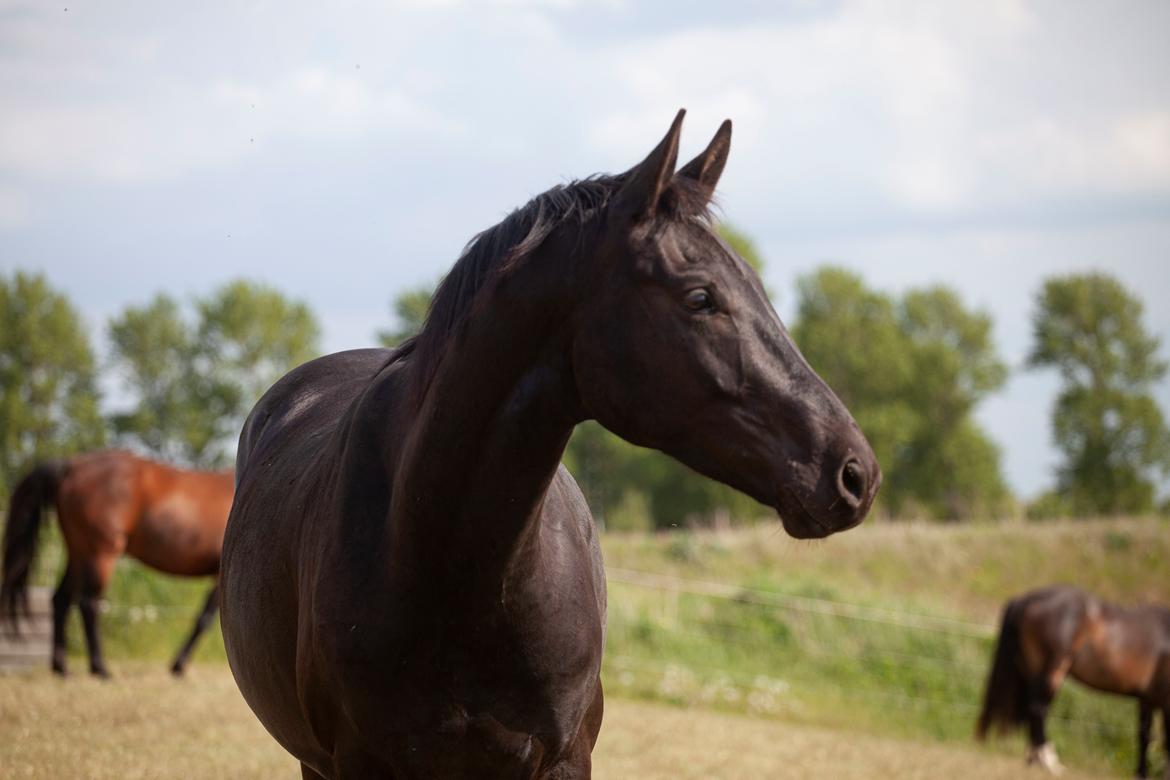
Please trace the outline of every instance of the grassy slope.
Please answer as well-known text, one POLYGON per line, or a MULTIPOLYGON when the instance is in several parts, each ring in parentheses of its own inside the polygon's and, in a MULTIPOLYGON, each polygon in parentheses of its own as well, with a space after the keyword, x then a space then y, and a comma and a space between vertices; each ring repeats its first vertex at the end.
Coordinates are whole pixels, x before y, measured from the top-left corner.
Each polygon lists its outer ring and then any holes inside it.
MULTIPOLYGON (((992 639, 833 617, 735 599, 682 594, 620 582, 622 570, 663 573, 694 580, 726 583, 760 592, 813 597, 992 625, 1005 598, 1038 585, 1060 581, 1073 582, 1117 601, 1170 600, 1170 523, 1156 520, 1119 520, 1031 525, 870 525, 820 543, 793 542, 772 526, 725 534, 609 535, 604 542, 607 564, 612 572, 610 630, 605 671, 607 691, 620 697, 650 699, 675 705, 753 714, 757 718, 904 738, 969 743, 992 639)), ((128 560, 121 565, 109 598, 116 608, 104 617, 110 659, 133 657, 167 658, 187 631, 208 585, 159 577, 128 560), (157 609, 125 609, 125 605, 159 605, 157 609)), ((1135 709, 1131 701, 1090 693, 1070 685, 1059 696, 1051 730, 1063 756, 1075 766, 1126 773, 1132 771, 1135 709)), ((224 658, 218 629, 207 637, 196 658, 205 662, 224 658)), ((1018 738, 997 748, 1018 755, 1022 742, 1018 738)), ((81 635, 75 621, 72 638, 76 649, 81 635)))
POLYGON ((1170 600, 1170 522, 1163 519, 1124 519, 1118 520, 956 525, 922 524, 869 524, 820 542, 800 542, 788 539, 777 527, 767 525, 740 532, 649 536, 608 535, 605 540, 606 566, 668 572, 686 576, 818 592, 859 603, 889 603, 985 623, 994 623, 1005 598, 1041 584, 1063 581, 1075 583, 1106 598, 1124 601, 1145 599, 1170 600))
MULTIPOLYGON (((912 738, 970 742, 992 646, 992 637, 893 625, 749 603, 750 599, 716 599, 615 582, 611 587, 611 638, 607 663, 609 690, 686 705, 701 704, 805 723, 912 738)), ((769 527, 734 533, 660 537, 612 536, 606 540, 607 565, 616 581, 624 569, 667 573, 690 580, 740 584, 753 599, 771 593, 829 599, 894 611, 893 618, 923 614, 994 627, 1003 601, 1019 592, 1053 582, 1071 582, 1118 601, 1170 600, 1170 524, 1160 520, 1119 520, 1035 525, 873 525, 819 543, 795 543, 769 527)), ((1073 765, 1122 773, 1133 771, 1136 711, 1134 700, 1104 696, 1068 684, 1057 699, 1049 732, 1073 765)), ((1018 737, 998 749, 1018 751, 1022 742, 1018 737)))

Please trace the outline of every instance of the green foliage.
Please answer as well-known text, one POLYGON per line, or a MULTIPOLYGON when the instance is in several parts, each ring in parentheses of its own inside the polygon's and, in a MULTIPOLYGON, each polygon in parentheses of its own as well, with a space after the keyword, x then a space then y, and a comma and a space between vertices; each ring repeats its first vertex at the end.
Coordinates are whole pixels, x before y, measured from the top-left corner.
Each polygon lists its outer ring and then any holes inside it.
POLYGON ((936 518, 960 519, 1000 510, 1009 495, 1000 472, 1000 452, 972 418, 978 402, 1004 384, 1008 372, 994 349, 990 316, 966 309, 956 293, 942 286, 912 291, 898 298, 869 289, 860 277, 843 269, 827 267, 798 280, 798 315, 791 332, 807 359, 850 409, 873 447, 886 477, 880 500, 896 515, 917 508, 936 518))
POLYGON ((377 337, 382 346, 395 347, 418 333, 424 324, 435 289, 435 285, 422 285, 403 291, 396 296, 392 304, 392 310, 395 321, 394 327, 378 332, 377 337))
POLYGON ((1027 518, 1031 520, 1047 520, 1059 518, 1067 518, 1073 516, 1074 511, 1071 503, 1064 494, 1055 491, 1047 491, 1028 502, 1025 513, 1027 518))
MULTIPOLYGON (((847 271, 830 267, 801 278, 797 281, 798 313, 791 329, 793 337, 807 359, 852 413, 869 441, 889 481, 894 463, 912 440, 917 414, 904 390, 914 382, 914 364, 900 327, 895 303, 891 297, 869 289, 859 277, 847 271)), ((882 491, 882 499, 889 502, 891 492, 888 485, 882 491)))
POLYGON ((238 279, 223 286, 206 299, 195 302, 200 318, 198 330, 200 352, 207 362, 208 371, 239 391, 248 410, 272 384, 289 370, 319 355, 320 328, 313 314, 305 302, 289 300, 272 287, 238 279))
POLYGON ((0 276, 0 496, 6 495, 13 484, 37 461, 100 446, 106 436, 99 410, 94 357, 83 321, 65 297, 51 288, 44 276, 16 271, 12 276, 0 276))
POLYGON ((640 528, 651 524, 649 501, 640 478, 640 465, 644 457, 641 450, 614 435, 593 421, 586 421, 575 428, 562 460, 587 497, 590 507, 602 523, 608 527, 610 514, 623 504, 626 515, 621 524, 629 528, 640 528), (638 493, 641 497, 634 501, 628 494, 632 491, 638 493), (645 517, 634 516, 633 511, 645 512, 645 517))
POLYGON ((763 511, 755 502, 730 488, 701 476, 666 455, 629 444, 591 420, 579 425, 572 436, 563 459, 585 494, 594 513, 606 528, 617 530, 690 527, 715 523, 727 525, 734 520, 753 520, 763 511))
POLYGON ((111 415, 111 421, 116 434, 131 437, 152 452, 167 459, 199 464, 214 462, 218 453, 211 452, 228 433, 225 426, 240 402, 238 391, 200 370, 200 346, 193 330, 183 318, 178 304, 170 297, 159 293, 148 305, 128 308, 108 324, 112 358, 124 384, 137 398, 137 405, 129 410, 111 415))
POLYGON ((188 323, 176 301, 161 293, 147 306, 129 308, 110 322, 111 360, 135 400, 135 407, 111 416, 115 431, 165 458, 207 467, 218 465, 229 459, 228 450, 246 415, 268 386, 288 370, 316 355, 319 327, 305 303, 289 301, 272 288, 237 280, 222 287, 206 299, 196 301, 197 324, 188 323))
POLYGON ((718 233, 730 247, 754 269, 758 275, 762 276, 765 268, 764 260, 755 243, 747 234, 728 223, 721 223, 718 227, 718 233))
POLYGON ((1168 365, 1157 357, 1159 341, 1145 330, 1141 301, 1108 274, 1097 273, 1050 278, 1039 293, 1033 321, 1033 347, 1029 360, 1030 366, 1057 368, 1064 384, 1053 411, 1053 437, 1064 458, 1057 475, 1057 490, 1073 514, 1143 513, 1155 510, 1154 472, 1170 473, 1170 429, 1152 395, 1152 386, 1166 375, 1168 365))

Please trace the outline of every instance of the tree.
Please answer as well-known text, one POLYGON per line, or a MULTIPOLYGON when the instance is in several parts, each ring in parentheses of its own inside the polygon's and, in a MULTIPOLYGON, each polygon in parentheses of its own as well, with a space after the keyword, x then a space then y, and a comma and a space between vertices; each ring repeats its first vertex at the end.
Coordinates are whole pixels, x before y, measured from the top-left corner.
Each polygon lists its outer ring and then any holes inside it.
POLYGON ((395 347, 418 333, 424 324, 431 300, 435 290, 436 285, 421 285, 404 291, 396 296, 392 304, 392 311, 396 322, 393 328, 377 332, 377 337, 382 346, 395 347))
POLYGON ((869 289, 859 276, 843 269, 826 267, 798 280, 798 314, 791 333, 806 357, 854 415, 872 445, 886 476, 880 502, 895 515, 921 510, 934 517, 958 519, 997 509, 1008 494, 1000 472, 1000 452, 972 418, 977 403, 1004 383, 1007 369, 995 354, 990 317, 982 313, 968 311, 954 292, 942 287, 907 292, 901 299, 869 289))
POLYGON ((108 331, 113 365, 120 374, 124 387, 137 399, 133 409, 111 415, 111 423, 116 433, 137 442, 152 453, 165 459, 200 465, 212 465, 221 461, 222 451, 217 449, 228 432, 227 427, 240 402, 240 395, 236 389, 203 371, 200 359, 201 347, 194 329, 183 317, 178 302, 160 293, 146 306, 129 308, 109 323, 108 331))
POLYGON ((17 272, 10 277, 0 276, 0 495, 6 495, 15 482, 37 461, 99 447, 104 443, 105 430, 99 411, 94 356, 81 318, 66 298, 52 289, 42 275, 17 272))
POLYGON ((931 509, 936 516, 960 518, 998 509, 1008 492, 1001 473, 999 449, 974 421, 973 414, 978 402, 1004 385, 1008 371, 994 349, 991 318, 984 313, 967 311, 955 292, 940 286, 906 293, 900 304, 900 328, 907 341, 913 376, 904 393, 917 415, 915 433, 890 479, 893 493, 903 492, 931 509))
POLYGON ((1142 513, 1153 510, 1155 502, 1154 472, 1170 473, 1170 431, 1152 395, 1152 386, 1166 375, 1168 365, 1157 357, 1159 342, 1144 327, 1142 302, 1108 274, 1092 273, 1049 278, 1038 295, 1033 320, 1033 345, 1028 364, 1035 368, 1057 368, 1064 385, 1054 408, 1052 421, 1054 440, 1064 459, 1057 472, 1057 492, 1072 514, 1142 513))
MULTIPOLYGON (((892 464, 899 458, 915 433, 917 414, 905 390, 913 382, 914 364, 899 323, 895 301, 889 296, 869 289, 857 275, 839 268, 826 267, 797 280, 798 308, 791 330, 793 338, 810 364, 830 386, 854 416, 870 443, 889 481, 892 464)), ((880 495, 888 505, 891 492, 887 484, 880 495)))
POLYGON ((765 266, 763 258, 754 241, 745 233, 729 223, 720 223, 717 228, 718 233, 737 254, 741 257, 762 277, 764 273, 765 266))
POLYGON ((203 467, 225 463, 246 415, 262 394, 281 374, 316 355, 319 327, 304 303, 289 301, 273 289, 243 281, 229 283, 193 305, 199 318, 194 325, 184 318, 177 302, 161 293, 147 306, 129 308, 110 323, 111 357, 135 403, 131 409, 111 416, 114 428, 121 435, 164 458, 203 467))
POLYGON ((200 354, 208 369, 207 374, 237 389, 244 407, 241 412, 246 413, 269 387, 287 371, 319 355, 320 328, 312 312, 304 302, 290 300, 271 287, 243 280, 237 280, 224 285, 207 298, 196 302, 199 319, 198 336, 200 354))

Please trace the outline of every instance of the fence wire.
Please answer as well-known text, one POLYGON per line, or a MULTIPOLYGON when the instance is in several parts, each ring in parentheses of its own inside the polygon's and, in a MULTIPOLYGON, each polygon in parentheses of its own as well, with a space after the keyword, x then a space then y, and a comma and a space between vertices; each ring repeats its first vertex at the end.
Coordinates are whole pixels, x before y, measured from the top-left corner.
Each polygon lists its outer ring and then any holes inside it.
MULTIPOLYGON (((726 583, 623 568, 608 568, 608 583, 658 594, 664 605, 658 627, 673 637, 697 641, 727 643, 765 658, 776 650, 775 644, 759 636, 759 626, 713 615, 696 625, 686 625, 680 614, 679 597, 686 596, 701 601, 729 603, 789 616, 784 626, 799 629, 798 646, 789 650, 793 657, 857 665, 878 663, 918 674, 917 683, 931 674, 981 691, 989 659, 956 657, 954 653, 937 655, 898 648, 870 646, 858 647, 842 642, 839 633, 830 642, 821 631, 824 621, 845 621, 855 625, 859 634, 847 637, 855 643, 868 643, 867 626, 895 628, 908 639, 918 632, 935 636, 949 636, 960 640, 987 642, 997 635, 997 626, 920 613, 815 597, 786 594, 726 583), (699 629, 718 630, 717 638, 699 629)), ((735 683, 747 692, 736 692, 745 699, 762 691, 773 698, 797 684, 825 689, 826 678, 787 667, 774 676, 697 662, 644 656, 623 652, 606 656, 606 665, 620 674, 632 668, 655 673, 666 679, 690 676, 731 696, 729 685, 735 683)), ((965 719, 972 719, 980 709, 978 701, 918 693, 880 682, 876 676, 862 683, 833 689, 839 699, 875 702, 885 705, 949 711, 965 719)), ((152 623, 192 624, 201 605, 101 602, 102 613, 125 624, 152 623)), ((1075 730, 1120 735, 1123 724, 1053 713, 1049 718, 1075 730)), ((611 605, 611 632, 630 631, 618 602, 611 605)))

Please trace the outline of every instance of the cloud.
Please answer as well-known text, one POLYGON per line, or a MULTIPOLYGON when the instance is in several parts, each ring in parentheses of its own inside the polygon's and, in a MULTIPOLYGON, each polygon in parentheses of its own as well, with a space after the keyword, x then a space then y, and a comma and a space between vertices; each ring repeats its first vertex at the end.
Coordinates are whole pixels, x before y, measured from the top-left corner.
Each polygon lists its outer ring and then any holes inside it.
MULTIPOLYGON (((361 63, 339 51, 314 53, 296 49, 298 40, 313 34, 312 20, 291 11, 289 39, 271 37, 271 49, 259 49, 252 45, 278 11, 255 2, 234 17, 229 10, 188 20, 173 19, 146 8, 123 7, 120 13, 101 13, 81 7, 71 15, 39 5, 6 8, 6 27, 0 40, 0 92, 5 118, 0 125, 0 175, 31 180, 39 177, 133 184, 171 179, 206 167, 230 164, 254 152, 258 144, 289 140, 331 143, 376 135, 390 141, 412 133, 430 137, 458 131, 458 125, 429 103, 425 83, 405 68, 361 71, 361 63), (224 22, 236 26, 218 30, 224 22)), ((393 33, 383 39, 393 46, 393 33)))
POLYGON ((30 222, 30 203, 26 195, 19 189, 7 186, 0 185, 0 230, 11 230, 24 227, 30 222))
POLYGON ((302 68, 264 84, 222 82, 194 90, 174 90, 170 97, 144 103, 117 101, 80 101, 57 105, 18 104, 6 106, 5 121, 0 126, 0 169, 18 174, 59 178, 82 178, 121 183, 136 183, 171 178, 204 167, 229 163, 254 151, 257 140, 270 143, 283 138, 345 139, 376 134, 391 137, 397 133, 456 133, 458 125, 396 85, 369 84, 357 77, 322 67, 302 68))
MULTIPOLYGON (((801 193, 781 202, 798 206, 860 196, 871 205, 925 215, 948 215, 1106 195, 1170 195, 1170 134, 1167 130, 1164 89, 1170 58, 1124 32, 1096 42, 1088 25, 1067 31, 1036 15, 1046 9, 1037 3, 876 2, 857 0, 800 23, 771 21, 652 34, 618 45, 607 59, 610 79, 619 87, 610 106, 592 124, 587 138, 598 148, 630 155, 655 136, 678 104, 696 108, 695 115, 744 113, 746 120, 737 124, 736 157, 753 159, 753 171, 741 175, 750 190, 801 193), (1162 78, 1151 78, 1149 58, 1159 61, 1162 78)), ((1117 19, 1126 30, 1142 21, 1117 19)))

